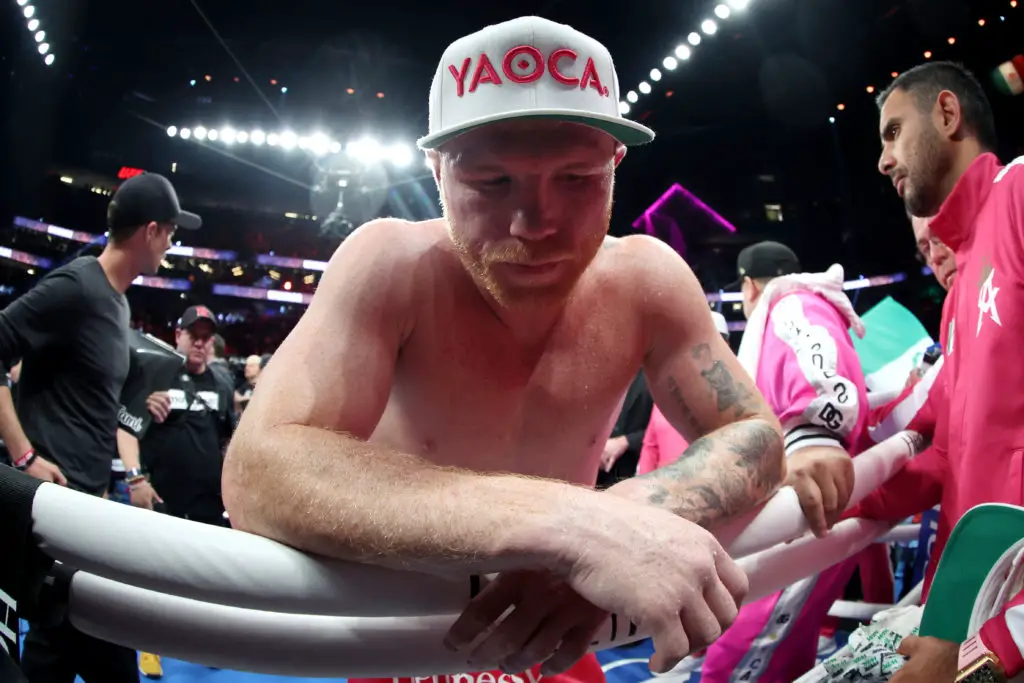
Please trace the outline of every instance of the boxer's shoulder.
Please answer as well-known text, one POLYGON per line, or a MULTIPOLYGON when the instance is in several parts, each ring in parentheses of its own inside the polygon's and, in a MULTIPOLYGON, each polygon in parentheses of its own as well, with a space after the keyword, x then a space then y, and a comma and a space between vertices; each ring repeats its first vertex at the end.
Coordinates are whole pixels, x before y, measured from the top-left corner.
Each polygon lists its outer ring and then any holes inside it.
POLYGON ((378 262, 399 261, 421 257, 444 243, 447 239, 444 219, 436 219, 424 221, 412 221, 388 217, 373 220, 360 226, 341 244, 336 252, 336 257, 345 255, 351 251, 358 251, 363 255, 372 255, 378 262))
POLYGON ((678 273, 680 269, 690 271, 685 262, 672 248, 662 241, 647 235, 632 235, 623 237, 607 237, 593 262, 592 270, 594 275, 604 280, 622 284, 639 296, 645 296, 652 288, 660 289, 666 278, 678 285, 678 273))

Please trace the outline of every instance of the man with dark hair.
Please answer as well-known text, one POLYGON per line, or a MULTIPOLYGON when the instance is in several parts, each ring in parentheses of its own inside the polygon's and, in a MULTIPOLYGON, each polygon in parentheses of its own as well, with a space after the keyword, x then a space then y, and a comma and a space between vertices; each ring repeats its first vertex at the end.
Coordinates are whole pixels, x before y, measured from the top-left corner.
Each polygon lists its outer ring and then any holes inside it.
POLYGON ((889 175, 912 216, 929 217, 934 215, 956 182, 979 155, 996 152, 997 140, 992 112, 982 87, 972 74, 961 66, 950 62, 937 62, 920 65, 898 76, 876 99, 882 115, 881 135, 884 147, 879 167, 883 174, 889 175))
MULTIPOLYGON (((942 486, 943 508, 931 561, 937 560, 952 528, 969 509, 984 503, 1024 504, 1019 446, 1024 440, 1024 392, 1004 389, 1024 383, 1024 366, 1011 361, 1019 355, 1019 341, 1024 333, 1024 169, 1024 157, 1002 166, 994 153, 996 145, 992 113, 982 88, 969 72, 954 63, 936 63, 919 66, 898 77, 879 99, 882 149, 878 169, 889 176, 911 215, 929 218, 932 235, 956 253, 957 272, 943 317, 945 363, 942 371, 949 398, 939 419, 948 426, 937 431, 936 444, 946 455, 948 466, 942 486)), ((930 638, 906 638, 898 650, 910 660, 893 679, 893 683, 956 680, 965 683, 1012 678, 1024 670, 1024 636, 1015 635, 1009 624, 1024 611, 1023 592, 1010 599, 1001 613, 985 623, 978 634, 961 644, 930 638)))
MULTIPOLYGON (((55 270, 0 313, 0 365, 6 373, 13 359, 22 358, 23 368, 17 390, 17 412, 10 389, 0 385, 0 435, 10 451, 14 467, 43 480, 101 497, 108 491, 112 461, 117 453, 117 432, 121 390, 129 369, 129 308, 124 294, 139 273, 156 273, 177 226, 194 229, 202 225, 199 216, 181 211, 173 186, 162 176, 147 174, 127 180, 115 194, 108 210, 109 239, 100 257, 81 257, 55 270)), ((66 620, 56 625, 33 624, 25 642, 22 668, 30 683, 71 683, 78 673, 88 682, 115 683, 138 680, 134 651, 95 639, 78 631, 66 620)), ((138 462, 125 462, 126 468, 138 472, 138 462)))

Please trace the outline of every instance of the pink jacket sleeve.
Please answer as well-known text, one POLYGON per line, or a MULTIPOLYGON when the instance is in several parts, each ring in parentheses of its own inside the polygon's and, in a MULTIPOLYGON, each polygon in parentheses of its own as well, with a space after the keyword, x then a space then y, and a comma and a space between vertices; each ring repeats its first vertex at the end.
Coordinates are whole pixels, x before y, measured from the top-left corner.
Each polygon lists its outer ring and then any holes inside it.
POLYGON ((654 405, 644 436, 643 444, 637 468, 637 475, 645 474, 675 462, 681 456, 688 446, 687 442, 668 421, 658 408, 654 405))
POLYGON ((656 405, 652 410, 652 413, 643 439, 641 451, 638 462, 636 473, 637 476, 642 475, 657 469, 660 460, 659 455, 657 428, 656 421, 662 416, 656 405))
POLYGON ((868 406, 862 369, 848 332, 846 319, 833 305, 817 294, 801 291, 780 298, 769 313, 758 369, 757 385, 782 423, 787 456, 805 447, 827 445, 854 450, 862 440, 868 416, 868 406))

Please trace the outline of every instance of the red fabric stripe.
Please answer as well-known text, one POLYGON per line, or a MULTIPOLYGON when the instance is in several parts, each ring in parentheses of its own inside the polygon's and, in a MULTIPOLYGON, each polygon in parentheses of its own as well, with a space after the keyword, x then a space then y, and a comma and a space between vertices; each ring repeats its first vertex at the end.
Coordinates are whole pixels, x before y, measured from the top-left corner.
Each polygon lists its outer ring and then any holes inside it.
POLYGON ((1007 678, 1012 678, 1024 669, 1024 654, 1022 654, 1021 649, 1012 636, 1006 622, 1006 611, 1013 607, 1024 604, 1024 592, 1017 595, 999 615, 987 621, 983 626, 979 635, 991 652, 997 656, 1004 667, 1007 678))

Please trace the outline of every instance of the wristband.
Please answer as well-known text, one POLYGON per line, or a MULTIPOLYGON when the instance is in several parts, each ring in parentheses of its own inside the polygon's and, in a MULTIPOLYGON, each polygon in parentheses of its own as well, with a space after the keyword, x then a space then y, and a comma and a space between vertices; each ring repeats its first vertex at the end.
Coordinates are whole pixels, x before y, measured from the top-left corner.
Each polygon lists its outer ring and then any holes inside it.
POLYGON ((125 480, 130 480, 137 479, 144 476, 142 469, 138 468, 134 468, 125 471, 124 476, 125 480))
POLYGON ((14 461, 13 465, 17 470, 23 471, 29 467, 36 460, 37 456, 34 449, 30 449, 18 459, 14 461))

